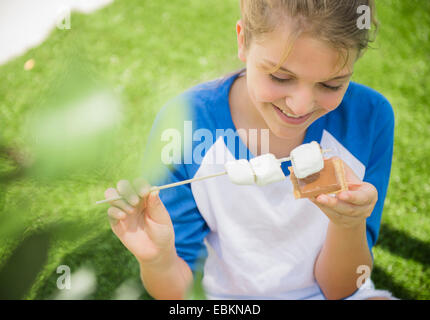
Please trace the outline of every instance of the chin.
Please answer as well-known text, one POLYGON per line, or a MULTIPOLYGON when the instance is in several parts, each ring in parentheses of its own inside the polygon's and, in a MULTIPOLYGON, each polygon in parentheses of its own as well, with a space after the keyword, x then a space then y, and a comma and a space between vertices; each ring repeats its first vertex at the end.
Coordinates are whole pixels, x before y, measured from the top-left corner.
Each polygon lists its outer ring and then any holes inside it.
MULTIPOLYGON (((270 132, 276 137, 280 139, 288 140, 292 140, 296 139, 302 135, 304 131, 300 128, 301 129, 287 128, 283 127, 278 124, 274 124, 276 125, 269 126, 270 132)), ((303 129, 306 130, 306 128, 303 129)))

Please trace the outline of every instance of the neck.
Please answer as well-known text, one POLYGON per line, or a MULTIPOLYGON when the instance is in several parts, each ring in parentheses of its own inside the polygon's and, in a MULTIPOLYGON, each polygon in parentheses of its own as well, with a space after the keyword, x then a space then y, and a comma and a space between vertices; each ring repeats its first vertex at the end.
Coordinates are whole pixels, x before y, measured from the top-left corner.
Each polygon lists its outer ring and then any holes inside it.
POLYGON ((302 144, 305 136, 305 134, 302 134, 299 138, 295 137, 294 139, 288 139, 280 138, 270 133, 270 146, 269 151, 273 154, 279 159, 279 158, 288 157, 293 149, 302 144))

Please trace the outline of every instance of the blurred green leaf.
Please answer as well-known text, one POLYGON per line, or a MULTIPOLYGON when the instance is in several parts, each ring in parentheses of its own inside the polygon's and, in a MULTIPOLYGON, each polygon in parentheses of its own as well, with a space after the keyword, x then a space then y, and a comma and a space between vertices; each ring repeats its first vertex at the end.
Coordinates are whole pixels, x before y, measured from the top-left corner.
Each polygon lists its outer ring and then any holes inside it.
POLYGON ((186 297, 187 300, 206 300, 207 298, 204 288, 202 284, 203 274, 203 272, 199 271, 195 273, 195 274, 192 286, 191 287, 188 291, 186 297))
POLYGON ((179 154, 181 158, 179 162, 184 163, 184 155, 192 153, 191 145, 193 137, 187 135, 184 125, 184 121, 189 120, 191 117, 189 102, 186 97, 180 96, 168 102, 161 110, 154 122, 155 124, 149 137, 143 156, 143 176, 150 181, 160 181, 164 179, 165 169, 166 166, 171 168, 175 165, 166 161, 175 153, 179 154), (164 148, 169 149, 168 153, 164 148))
POLYGON ((94 76, 77 59, 72 59, 68 64, 64 75, 58 79, 56 85, 52 87, 48 96, 41 105, 36 108, 27 119, 27 143, 34 156, 35 162, 30 171, 30 175, 40 181, 65 178, 75 173, 90 173, 96 168, 104 165, 107 160, 111 157, 114 150, 115 135, 122 118, 122 104, 119 98, 107 86, 96 80, 94 76))
POLYGON ((22 299, 34 282, 38 274, 41 270, 46 261, 50 239, 49 232, 42 232, 28 236, 19 246, 18 246, 0 271, 0 299, 22 299))

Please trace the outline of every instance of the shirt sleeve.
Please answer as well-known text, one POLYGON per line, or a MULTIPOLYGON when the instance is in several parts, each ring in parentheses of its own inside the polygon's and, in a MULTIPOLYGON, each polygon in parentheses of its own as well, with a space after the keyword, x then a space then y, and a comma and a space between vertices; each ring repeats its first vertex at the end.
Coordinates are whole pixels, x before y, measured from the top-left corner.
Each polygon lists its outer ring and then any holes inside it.
MULTIPOLYGON (((173 161, 173 163, 167 163, 166 158, 162 156, 163 150, 168 143, 172 143, 173 140, 163 142, 162 140, 166 140, 166 136, 163 137, 163 132, 173 139, 175 134, 180 135, 176 138, 182 140, 183 134, 182 129, 184 120, 188 117, 187 106, 183 104, 183 99, 179 104, 177 98, 164 106, 157 115, 150 132, 145 149, 143 157, 143 176, 152 186, 169 184, 189 179, 191 179, 190 172, 190 165, 184 163, 182 143, 177 144, 180 151, 180 161, 173 161)), ((159 195, 161 200, 169 213, 173 224, 175 235, 175 246, 178 255, 187 262, 193 273, 200 267, 200 263, 207 255, 206 247, 204 244, 204 239, 209 231, 209 227, 201 215, 193 196, 190 184, 187 184, 160 190, 159 195)))
POLYGON ((376 242, 379 234, 382 213, 387 192, 391 170, 393 152, 394 138, 394 131, 395 123, 393 110, 389 102, 385 100, 383 101, 378 118, 380 121, 375 122, 378 127, 375 131, 375 138, 373 144, 372 150, 364 178, 365 181, 375 186, 378 192, 378 199, 371 216, 367 218, 366 225, 367 239, 370 252, 372 253, 372 249, 376 242))

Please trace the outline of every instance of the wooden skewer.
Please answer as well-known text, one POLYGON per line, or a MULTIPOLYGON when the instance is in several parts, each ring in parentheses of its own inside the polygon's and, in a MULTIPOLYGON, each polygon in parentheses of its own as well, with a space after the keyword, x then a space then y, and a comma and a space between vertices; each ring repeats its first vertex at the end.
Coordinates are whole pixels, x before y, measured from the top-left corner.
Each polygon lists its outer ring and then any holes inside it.
MULTIPOLYGON (((194 178, 178 182, 165 185, 161 186, 154 186, 149 189, 149 193, 155 191, 169 188, 190 183, 196 181, 212 178, 217 176, 221 176, 227 174, 226 170, 225 172, 222 172, 206 176, 194 178)), ((96 204, 100 204, 118 200, 122 200, 124 198, 121 196, 116 196, 118 197, 114 197, 96 202, 96 204)))
MULTIPOLYGON (((203 180, 219 176, 225 175, 228 173, 225 171, 218 173, 201 177, 194 178, 178 182, 160 186, 154 186, 149 189, 149 192, 165 189, 182 185, 197 181, 203 180)), ((121 196, 116 196, 118 197, 113 197, 108 199, 97 201, 96 204, 101 204, 110 202, 112 201, 121 200, 125 199, 121 196)), ((287 161, 290 161, 290 157, 280 158, 278 162, 282 163, 287 161)), ((327 149, 322 151, 324 153, 333 151, 331 149, 327 149)))

